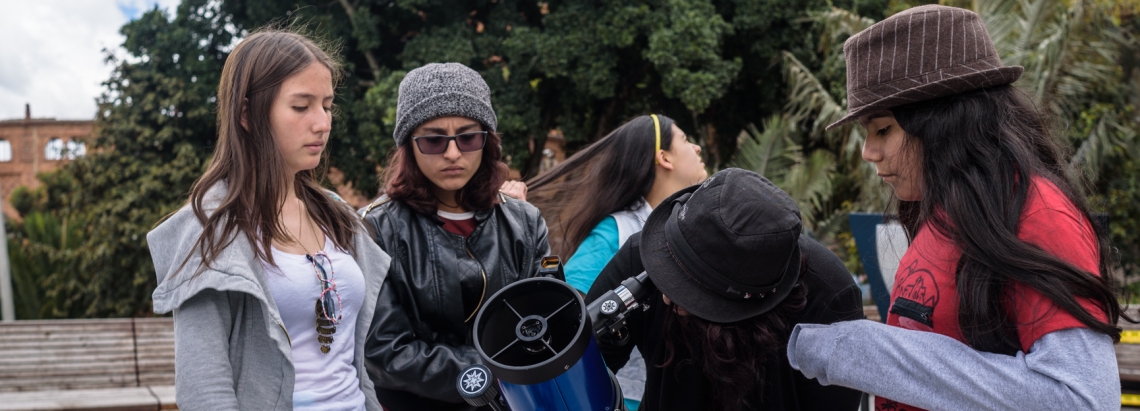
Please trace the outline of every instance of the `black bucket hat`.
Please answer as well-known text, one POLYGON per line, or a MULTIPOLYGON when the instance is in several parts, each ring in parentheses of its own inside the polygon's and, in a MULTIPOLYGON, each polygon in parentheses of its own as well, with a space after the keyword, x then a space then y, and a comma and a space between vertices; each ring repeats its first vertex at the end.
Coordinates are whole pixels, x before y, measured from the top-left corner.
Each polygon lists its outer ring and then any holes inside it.
POLYGON ((801 255, 798 243, 802 224, 798 207, 786 193, 757 173, 731 167, 716 173, 701 184, 687 188, 667 198, 648 217, 642 233, 640 254, 647 273, 663 294, 686 311, 703 319, 720 323, 736 322, 765 313, 781 302, 789 293, 799 278, 801 255))

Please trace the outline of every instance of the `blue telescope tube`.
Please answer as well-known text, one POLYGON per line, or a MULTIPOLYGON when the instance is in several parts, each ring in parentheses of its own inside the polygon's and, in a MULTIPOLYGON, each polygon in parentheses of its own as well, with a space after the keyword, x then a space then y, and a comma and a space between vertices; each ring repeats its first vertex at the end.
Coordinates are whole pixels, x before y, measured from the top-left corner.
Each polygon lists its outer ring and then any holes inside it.
POLYGON ((490 297, 476 316, 474 331, 474 345, 487 369, 497 378, 502 397, 512 411, 548 410, 555 411, 615 411, 623 408, 620 390, 603 360, 595 338, 590 314, 580 294, 564 282, 548 278, 531 278, 511 284, 490 297))
POLYGON ((604 363, 595 341, 591 338, 590 344, 580 361, 560 376, 543 383, 528 385, 517 385, 500 380, 501 394, 514 411, 533 410, 556 411, 569 411, 588 410, 611 411, 615 409, 617 397, 609 372, 604 363))

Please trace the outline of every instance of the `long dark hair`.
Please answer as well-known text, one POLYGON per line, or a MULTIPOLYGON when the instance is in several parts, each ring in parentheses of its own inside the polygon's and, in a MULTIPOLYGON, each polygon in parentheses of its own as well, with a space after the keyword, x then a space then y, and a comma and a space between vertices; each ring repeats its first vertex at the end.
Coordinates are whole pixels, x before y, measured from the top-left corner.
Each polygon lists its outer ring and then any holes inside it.
MULTIPOLYGON (((416 163, 413 144, 410 138, 403 145, 393 149, 390 155, 384 177, 384 193, 394 200, 400 201, 422 214, 434 214, 438 208, 437 199, 431 189, 433 183, 425 176, 416 163)), ((488 132, 480 165, 472 177, 456 194, 456 202, 463 208, 470 211, 491 209, 498 201, 497 190, 504 182, 509 172, 507 165, 502 160, 501 138, 494 132, 488 132)))
POLYGON ((681 365, 688 365, 701 371, 708 381, 713 399, 710 409, 734 410, 759 407, 750 401, 762 398, 766 382, 764 376, 768 367, 779 364, 779 356, 784 354, 794 321, 806 305, 808 290, 803 281, 808 268, 806 256, 801 256, 801 267, 798 281, 785 299, 773 309, 763 314, 734 323, 716 323, 691 315, 678 315, 675 309, 667 309, 663 325, 666 360, 656 367, 664 368, 678 361, 677 373, 681 372, 681 365), (685 347, 689 358, 678 359, 677 343, 685 347))
POLYGON ((1012 285, 1021 284, 1037 291, 1091 329, 1119 340, 1121 328, 1116 325, 1122 311, 1112 284, 1112 260, 1106 228, 1092 223, 1099 245, 1099 273, 1089 273, 1018 238, 1019 223, 1034 177, 1044 178, 1055 184, 1087 221, 1092 222, 1087 201, 1074 182, 1066 178, 1066 157, 1047 119, 1024 94, 1006 84, 897 107, 890 110, 907 136, 908 144, 915 144, 921 153, 924 185, 920 202, 898 202, 900 220, 912 238, 920 227, 937 230, 963 251, 955 273, 959 298, 958 319, 965 341, 975 349, 1012 355, 1021 349, 1015 317, 1006 304, 1012 285), (1108 322, 1102 322, 1082 308, 1077 299, 1090 299, 1105 312, 1108 322))
MULTIPOLYGON (((283 82, 313 64, 320 64, 330 70, 335 88, 341 75, 340 65, 323 49, 307 37, 284 29, 267 29, 255 33, 239 43, 225 61, 218 90, 217 142, 212 161, 207 170, 191 187, 189 202, 205 230, 194 246, 202 255, 204 267, 208 267, 221 251, 233 241, 235 232, 242 232, 253 245, 256 257, 274 264, 270 247, 274 239, 292 239, 277 216, 285 200, 288 177, 285 162, 276 147, 269 120, 270 110, 283 82), (208 189, 223 181, 228 187, 219 207, 208 215, 203 205, 208 189), (249 128, 241 125, 243 109, 249 128)), ((331 198, 319 184, 316 170, 297 172, 293 180, 294 190, 322 231, 340 248, 355 253, 353 238, 354 229, 359 221, 350 208, 331 198)))
MULTIPOLYGON (((656 175, 654 166, 656 133, 653 119, 648 114, 630 119, 606 136, 577 153, 550 170, 528 181, 528 200, 540 210, 549 227, 552 253, 568 259, 598 223, 610 214, 631 207, 652 188, 656 175)), ((661 135, 661 150, 671 149, 673 120, 659 114, 661 135)))

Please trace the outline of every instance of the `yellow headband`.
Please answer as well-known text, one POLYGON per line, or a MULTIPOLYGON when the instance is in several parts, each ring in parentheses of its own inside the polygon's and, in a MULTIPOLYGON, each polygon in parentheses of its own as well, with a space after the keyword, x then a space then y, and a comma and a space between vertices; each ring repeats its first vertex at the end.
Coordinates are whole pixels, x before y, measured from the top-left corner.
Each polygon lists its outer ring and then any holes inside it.
POLYGON ((655 145, 655 149, 653 153, 655 164, 660 164, 656 156, 657 152, 661 150, 661 135, 660 122, 658 117, 655 113, 650 115, 653 120, 655 129, 656 141, 655 145))

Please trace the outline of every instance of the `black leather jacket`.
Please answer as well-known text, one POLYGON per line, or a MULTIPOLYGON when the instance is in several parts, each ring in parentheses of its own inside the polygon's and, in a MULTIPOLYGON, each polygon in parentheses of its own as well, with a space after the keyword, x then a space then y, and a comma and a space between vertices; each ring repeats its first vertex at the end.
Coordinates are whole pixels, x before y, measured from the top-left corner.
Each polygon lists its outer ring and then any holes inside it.
POLYGON ((399 201, 386 201, 385 196, 362 211, 365 223, 377 244, 393 258, 388 275, 381 289, 365 348, 366 366, 375 384, 379 401, 391 411, 414 410, 455 410, 474 409, 463 402, 456 389, 455 380, 464 367, 481 361, 473 345, 471 328, 474 319, 466 323, 458 274, 462 270, 482 270, 486 279, 485 299, 512 282, 536 276, 540 260, 549 253, 546 225, 537 208, 528 203, 501 196, 502 203, 489 210, 475 212, 477 226, 467 239, 444 230, 438 216, 421 214, 399 201))

